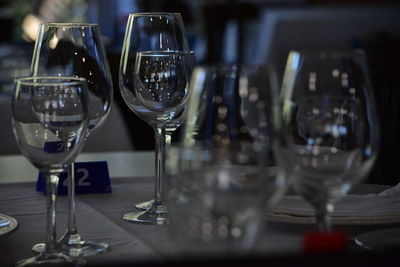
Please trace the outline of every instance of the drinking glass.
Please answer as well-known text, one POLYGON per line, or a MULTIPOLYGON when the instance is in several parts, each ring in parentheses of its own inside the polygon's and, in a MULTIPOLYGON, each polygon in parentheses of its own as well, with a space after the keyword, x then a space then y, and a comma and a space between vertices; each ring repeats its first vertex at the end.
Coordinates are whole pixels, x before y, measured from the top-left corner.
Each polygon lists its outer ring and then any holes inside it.
POLYGON ((56 198, 59 179, 58 175, 65 170, 68 164, 74 160, 82 148, 88 126, 88 104, 87 85, 85 79, 70 77, 28 77, 17 80, 12 102, 12 124, 18 146, 24 156, 45 175, 47 206, 47 236, 45 249, 38 256, 16 262, 16 266, 24 266, 34 264, 47 264, 73 262, 84 263, 83 259, 73 258, 63 252, 56 242, 56 198))
POLYGON ((184 118, 189 70, 190 53, 185 31, 181 17, 179 13, 134 13, 129 15, 121 57, 119 76, 120 90, 125 102, 133 112, 148 123, 154 128, 156 137, 156 170, 154 200, 150 208, 145 211, 138 211, 125 214, 123 219, 127 221, 155 224, 164 224, 168 222, 166 216, 167 210, 163 203, 163 193, 162 189, 165 171, 165 157, 166 142, 169 142, 170 133, 176 129, 184 118), (137 74, 137 69, 142 72, 137 74))
POLYGON ((331 230, 330 215, 334 208, 334 203, 348 193, 354 183, 358 182, 366 176, 372 167, 376 157, 378 146, 379 126, 368 75, 366 71, 366 64, 364 54, 360 51, 291 51, 288 57, 281 93, 282 130, 277 147, 280 165, 292 180, 295 188, 315 209, 317 226, 320 231, 327 231, 331 230))
MULTIPOLYGON (((171 145, 172 138, 172 134, 181 126, 185 118, 182 113, 182 116, 178 116, 173 120, 167 122, 165 128, 165 134, 166 152, 168 155, 168 151, 171 145)), ((187 70, 189 74, 189 81, 190 79, 192 70, 195 64, 195 56, 193 51, 190 51, 188 56, 185 56, 186 64, 188 70, 187 70)), ((149 209, 153 203, 154 199, 151 200, 142 202, 136 204, 134 208, 145 211, 149 209)))
MULTIPOLYGON (((105 52, 100 36, 99 29, 97 24, 80 23, 44 23, 40 25, 38 38, 36 42, 32 60, 31 71, 33 76, 40 76, 46 75, 57 76, 67 76, 82 77, 86 79, 88 86, 89 104, 88 108, 89 116, 89 129, 86 138, 97 129, 103 125, 110 111, 112 98, 113 94, 112 89, 112 81, 107 58, 105 52)), ((87 256, 97 254, 106 251, 109 245, 105 243, 83 240, 77 229, 75 221, 75 188, 74 165, 72 161, 68 166, 68 196, 69 208, 67 229, 63 237, 59 240, 59 244, 63 246, 68 254, 87 256)), ((43 248, 40 243, 32 249, 39 252, 43 248)))
POLYGON ((173 146, 168 156, 167 200, 170 216, 170 225, 171 233, 182 251, 190 256, 206 256, 242 255, 251 251, 266 212, 266 208, 275 202, 282 193, 285 185, 284 176, 278 175, 272 148, 275 132, 272 122, 277 115, 277 85, 274 71, 264 66, 242 66, 226 64, 194 67, 191 81, 186 120, 183 125, 183 131, 179 146, 173 146))

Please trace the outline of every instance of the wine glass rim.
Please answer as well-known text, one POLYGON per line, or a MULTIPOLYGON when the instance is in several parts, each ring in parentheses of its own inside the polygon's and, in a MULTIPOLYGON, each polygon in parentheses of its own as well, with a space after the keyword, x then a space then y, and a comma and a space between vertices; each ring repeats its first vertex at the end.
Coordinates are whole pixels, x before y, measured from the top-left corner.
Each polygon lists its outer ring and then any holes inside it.
POLYGON ((31 76, 33 77, 29 77, 17 78, 16 81, 17 83, 26 85, 31 86, 45 85, 48 86, 59 86, 60 84, 65 85, 75 85, 81 83, 86 83, 86 79, 81 77, 68 77, 46 76, 31 76))
POLYGON ((190 51, 174 50, 151 50, 147 51, 138 51, 137 54, 144 55, 152 55, 167 56, 172 54, 172 55, 176 54, 177 55, 194 55, 194 51, 190 51))
POLYGON ((146 16, 150 17, 157 16, 180 16, 182 15, 178 12, 138 12, 134 13, 130 13, 129 15, 130 17, 141 16, 146 17, 146 16))
POLYGON ((65 22, 61 23, 57 22, 44 22, 39 25, 46 26, 60 26, 73 28, 78 27, 97 27, 98 25, 98 23, 94 23, 76 22, 65 22))

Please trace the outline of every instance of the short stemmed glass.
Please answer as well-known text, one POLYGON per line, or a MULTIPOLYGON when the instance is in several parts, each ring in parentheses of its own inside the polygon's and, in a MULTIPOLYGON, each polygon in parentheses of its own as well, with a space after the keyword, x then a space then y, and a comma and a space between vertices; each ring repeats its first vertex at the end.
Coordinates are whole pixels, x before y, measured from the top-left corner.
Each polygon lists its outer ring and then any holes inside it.
POLYGON ((184 117, 185 103, 186 99, 189 67, 188 60, 191 56, 181 16, 177 13, 135 13, 129 15, 121 57, 119 74, 120 90, 125 101, 131 110, 155 129, 156 139, 156 171, 154 201, 148 210, 129 213, 122 218, 127 221, 157 224, 167 224, 166 213, 166 207, 162 204, 163 194, 162 190, 165 168, 165 150, 170 138, 168 134, 175 130, 181 123, 184 117), (137 76, 136 70, 143 72, 137 76), (142 61, 138 65, 138 59, 142 61))
POLYGON ((18 79, 12 101, 12 123, 18 146, 25 157, 36 167, 45 174, 45 179, 47 195, 47 236, 45 249, 38 256, 16 262, 17 266, 48 263, 48 264, 68 262, 84 263, 83 259, 71 257, 63 252, 56 242, 56 198, 59 180, 58 175, 67 168, 68 163, 72 162, 81 150, 84 142, 88 126, 88 104, 87 85, 85 80, 81 78, 57 77, 31 77, 18 79))
POLYGON ((354 183, 358 182, 366 176, 372 167, 376 157, 378 146, 379 126, 372 91, 366 70, 366 64, 364 54, 359 51, 309 51, 302 52, 292 51, 288 57, 281 93, 281 109, 283 121, 279 122, 283 133, 280 137, 277 148, 280 166, 292 180, 293 186, 315 209, 317 226, 320 231, 327 231, 331 229, 330 215, 334 208, 334 203, 346 195, 354 183))
MULTIPOLYGON (((67 76, 82 77, 86 79, 88 86, 89 104, 88 108, 89 116, 89 130, 86 138, 97 129, 102 126, 109 114, 113 95, 112 86, 112 81, 107 58, 100 36, 99 28, 97 24, 80 23, 42 23, 39 28, 38 40, 36 41, 32 61, 31 71, 33 76, 41 76, 45 75, 58 76, 67 76)), ((87 256, 97 254, 106 251, 109 245, 105 243, 83 240, 77 229, 75 221, 75 187, 74 166, 72 161, 68 166, 68 200, 69 204, 68 223, 66 232, 59 242, 65 249, 68 254, 87 256)), ((43 249, 41 244, 34 246, 33 250, 38 251, 43 249)))

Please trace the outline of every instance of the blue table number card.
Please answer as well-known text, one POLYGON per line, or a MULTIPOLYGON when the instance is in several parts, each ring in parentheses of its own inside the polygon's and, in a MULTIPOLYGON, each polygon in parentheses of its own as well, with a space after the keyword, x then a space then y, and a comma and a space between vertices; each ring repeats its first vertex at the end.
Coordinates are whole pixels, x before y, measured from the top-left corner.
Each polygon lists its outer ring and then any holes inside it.
POLYGON ((48 153, 57 153, 65 151, 65 147, 63 143, 64 142, 58 141, 54 141, 52 142, 46 142, 44 146, 44 151, 48 153))
MULTIPOLYGON (((79 194, 108 193, 112 191, 107 162, 105 161, 99 161, 95 162, 75 162, 75 193, 79 194)), ((58 191, 58 195, 68 195, 68 177, 67 172, 63 172, 60 176, 58 191)), ((45 193, 45 179, 43 173, 39 172, 38 178, 36 186, 36 190, 45 193)))

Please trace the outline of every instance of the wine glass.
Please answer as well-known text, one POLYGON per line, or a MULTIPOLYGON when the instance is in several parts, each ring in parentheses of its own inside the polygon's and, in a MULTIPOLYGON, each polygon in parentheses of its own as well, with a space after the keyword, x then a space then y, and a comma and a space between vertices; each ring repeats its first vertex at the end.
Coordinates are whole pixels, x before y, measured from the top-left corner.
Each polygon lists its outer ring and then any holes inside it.
POLYGON ((281 93, 282 131, 277 148, 280 165, 292 179, 295 189, 315 208, 317 228, 321 231, 331 231, 330 215, 334 208, 334 203, 346 195, 354 183, 358 182, 366 176, 372 167, 376 157, 378 146, 379 126, 372 93, 366 70, 364 53, 358 51, 306 51, 302 52, 292 51, 288 57, 281 93))
POLYGON ((17 79, 15 91, 12 100, 12 124, 18 146, 24 156, 45 175, 47 206, 47 234, 45 250, 41 252, 38 256, 16 262, 16 266, 22 266, 45 263, 49 264, 70 262, 85 263, 83 259, 75 259, 64 253, 56 243, 56 198, 59 179, 58 175, 65 170, 69 162, 72 162, 81 150, 83 145, 88 127, 88 102, 87 85, 85 79, 72 77, 30 77, 17 79))
POLYGON ((169 208, 171 233, 183 252, 195 257, 203 255, 211 256, 242 255, 251 251, 266 212, 266 208, 275 202, 282 193, 285 186, 284 176, 278 175, 271 147, 274 139, 273 121, 275 116, 280 117, 275 106, 277 102, 277 85, 274 71, 264 66, 243 66, 222 64, 196 67, 193 71, 190 87, 190 93, 188 104, 187 118, 183 125, 183 131, 179 146, 172 147, 168 156, 167 203, 169 208))
MULTIPOLYGON (((166 153, 168 154, 168 151, 171 145, 172 138, 172 134, 181 126, 184 121, 185 117, 183 114, 184 110, 182 110, 182 115, 175 116, 174 120, 169 121, 166 123, 165 130, 166 153)), ((191 73, 193 68, 195 64, 195 56, 193 51, 189 51, 189 55, 184 57, 187 62, 186 61, 187 70, 189 74, 189 78, 190 80, 191 73)), ((135 206, 136 209, 143 210, 148 210, 154 202, 154 198, 153 200, 146 201, 138 203, 135 206)))
MULTIPOLYGON (((110 111, 112 98, 113 94, 112 89, 112 81, 107 58, 105 52, 100 36, 99 29, 97 24, 80 23, 42 23, 39 28, 38 38, 36 42, 32 60, 31 71, 33 76, 41 76, 45 75, 58 76, 69 76, 82 77, 87 79, 89 100, 89 129, 86 138, 104 123, 110 111)), ((68 198, 69 208, 67 229, 63 237, 59 240, 59 244, 63 246, 68 254, 87 256, 105 252, 109 246, 107 243, 83 240, 77 229, 75 221, 75 189, 74 166, 72 161, 68 166, 68 198)), ((35 245, 33 250, 38 251, 42 250, 42 244, 35 245)))
POLYGON ((155 129, 156 141, 156 171, 154 201, 146 211, 139 211, 126 214, 123 218, 127 221, 157 224, 167 224, 166 213, 166 208, 163 204, 163 197, 162 186, 165 169, 164 155, 170 133, 176 129, 184 118, 184 110, 187 90, 182 91, 181 103, 175 100, 170 101, 177 95, 170 90, 178 90, 179 88, 167 88, 164 86, 172 86, 173 80, 187 84, 189 70, 190 52, 181 16, 177 13, 134 13, 129 15, 121 57, 119 76, 120 90, 124 100, 131 110, 155 129), (161 80, 157 88, 146 88, 142 85, 151 84, 143 80, 141 87, 137 84, 140 79, 136 73, 136 69, 141 68, 143 72, 153 71, 146 68, 144 60, 140 65, 136 64, 138 59, 147 59, 154 63, 156 68, 153 72, 154 77, 159 77, 155 70, 164 70, 172 76, 165 77, 166 84, 161 80), (171 70, 161 65, 162 61, 167 62, 171 60, 177 60, 178 65, 173 66, 171 70), (166 96, 155 91, 164 90, 172 95, 166 96), (178 77, 173 71, 174 68, 186 77, 178 77), (148 89, 153 90, 150 94, 143 93, 148 89), (158 96, 151 100, 153 92, 158 96), (159 57, 155 61, 151 60, 152 57, 159 57))

